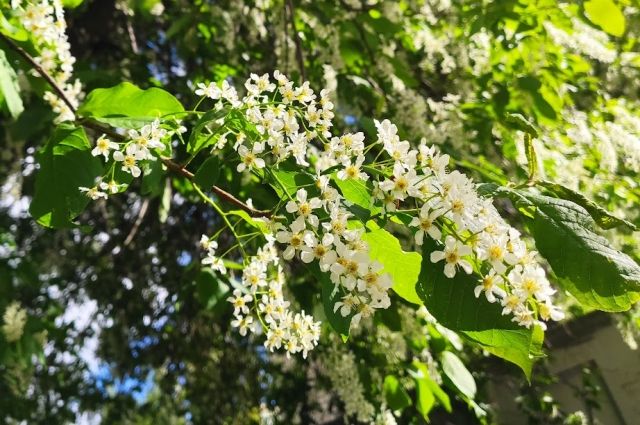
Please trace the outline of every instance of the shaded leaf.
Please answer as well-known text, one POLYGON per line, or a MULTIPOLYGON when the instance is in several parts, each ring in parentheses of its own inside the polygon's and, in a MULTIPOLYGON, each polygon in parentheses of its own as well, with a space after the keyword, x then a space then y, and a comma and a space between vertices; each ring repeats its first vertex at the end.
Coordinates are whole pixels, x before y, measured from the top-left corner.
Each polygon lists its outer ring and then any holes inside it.
POLYGON ((392 375, 387 375, 384 380, 383 388, 386 401, 389 407, 393 410, 401 410, 411 405, 411 399, 408 393, 402 386, 397 378, 392 375))
POLYGON ((484 297, 476 298, 473 291, 478 282, 479 276, 458 273, 452 280, 445 276, 442 262, 433 264, 429 259, 430 253, 438 247, 435 241, 426 238, 422 254, 423 258, 421 272, 416 291, 431 314, 445 327, 460 333, 486 350, 519 366, 529 378, 534 358, 541 355, 541 341, 533 341, 533 331, 520 326, 513 322, 510 317, 501 315, 502 307, 498 304, 488 302, 484 297))
POLYGON ((580 193, 564 186, 559 184, 546 181, 536 183, 554 193, 558 197, 576 203, 585 209, 600 228, 605 229, 609 229, 621 226, 626 226, 633 230, 637 230, 637 227, 632 223, 626 220, 616 217, 580 193))
POLYGON ((20 91, 17 79, 17 75, 9 63, 7 59, 4 51, 0 50, 0 101, 3 100, 11 116, 15 119, 23 112, 24 107, 18 91, 20 91))
POLYGON ((91 147, 83 129, 64 124, 57 128, 49 141, 38 155, 38 161, 40 168, 36 175, 35 192, 30 208, 30 213, 41 225, 49 227, 73 227, 72 220, 82 212, 90 200, 86 195, 80 192, 79 187, 92 187, 95 183, 95 179, 101 175, 103 169, 102 162, 90 153, 91 147))

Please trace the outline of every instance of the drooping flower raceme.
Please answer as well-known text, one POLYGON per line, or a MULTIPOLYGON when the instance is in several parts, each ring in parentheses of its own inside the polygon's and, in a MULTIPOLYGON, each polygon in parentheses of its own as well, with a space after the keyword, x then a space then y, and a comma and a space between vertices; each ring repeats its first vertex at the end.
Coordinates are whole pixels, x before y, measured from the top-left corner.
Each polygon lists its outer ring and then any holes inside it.
POLYGON ((6 341, 11 342, 17 341, 21 338, 27 318, 27 311, 17 302, 13 302, 8 305, 2 317, 3 321, 2 328, 6 341))
MULTIPOLYGON (((376 121, 377 139, 366 143, 363 133, 332 135, 333 104, 328 100, 326 90, 316 95, 307 83, 297 86, 276 70, 272 81, 268 75, 252 75, 246 83, 247 94, 241 99, 228 83, 199 85, 196 92, 215 101, 213 108, 224 117, 216 121, 218 136, 212 142, 214 151, 235 151, 238 172, 254 174, 271 182, 285 198, 260 232, 267 243, 253 256, 243 251, 243 269, 239 292, 230 297, 235 317, 232 323, 243 334, 263 331, 266 335, 265 346, 270 350, 282 348, 289 353, 307 353, 317 344, 320 325, 304 312, 294 313, 284 297, 284 266, 281 261, 299 259, 304 263, 318 266, 333 286, 334 313, 350 318, 351 327, 389 305, 392 278, 369 254, 370 249, 363 237, 367 230, 350 208, 351 202, 338 191, 338 182, 358 184, 370 191, 370 207, 388 215, 409 216, 408 227, 413 230, 416 245, 423 245, 426 237, 436 240, 442 248, 433 250, 425 261, 443 264, 444 273, 448 278, 475 273, 479 276, 475 294, 503 305, 503 314, 509 314, 522 326, 544 325, 545 320, 558 320, 563 314, 552 302, 552 289, 541 266, 535 262, 535 253, 528 251, 518 232, 502 219, 490 200, 479 196, 472 181, 459 171, 448 171, 449 156, 441 154, 423 140, 416 146, 400 138, 396 126, 387 120, 376 121), (296 164, 311 183, 291 191, 277 176, 277 167, 285 161, 296 164), (246 130, 228 127, 224 115, 246 120, 246 130)), ((153 159, 172 133, 160 130, 160 122, 128 134, 130 140, 113 149, 111 170, 116 165, 135 177, 140 175, 139 164, 153 159)), ((207 254, 202 263, 221 273, 227 273, 223 259, 216 254, 217 248, 209 238, 204 238, 207 254)), ((109 153, 99 149, 94 153, 108 157, 109 153)), ((88 191, 89 196, 100 197, 97 193, 88 191)))
MULTIPOLYGON (((24 27, 31 36, 38 54, 34 59, 54 80, 64 93, 66 97, 76 109, 82 96, 82 86, 79 80, 71 81, 75 59, 71 54, 70 47, 66 33, 66 24, 63 7, 61 0, 26 0, 13 3, 13 13, 17 15, 24 27)), ((55 122, 69 121, 74 119, 74 113, 64 101, 51 91, 46 91, 44 98, 58 115, 55 122)))

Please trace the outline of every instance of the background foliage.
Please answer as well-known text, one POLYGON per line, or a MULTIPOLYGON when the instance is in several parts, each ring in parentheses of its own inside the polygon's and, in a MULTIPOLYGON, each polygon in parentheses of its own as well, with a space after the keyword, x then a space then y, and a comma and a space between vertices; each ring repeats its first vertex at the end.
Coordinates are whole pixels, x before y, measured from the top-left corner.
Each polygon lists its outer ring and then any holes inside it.
MULTIPOLYGON (((571 412, 533 404, 545 378, 544 361, 538 362, 531 387, 519 368, 484 353, 489 352, 513 362, 528 374, 533 366, 529 354, 542 358, 542 336, 479 309, 486 317, 468 314, 480 302, 471 295, 475 284, 459 274, 453 282, 443 277, 438 264, 422 263, 410 249, 411 234, 393 236, 381 228, 366 234, 386 269, 403 261, 393 277, 407 282, 388 310, 382 311, 342 342, 339 333, 348 333, 348 326, 331 316, 322 334, 320 346, 306 359, 265 352, 261 338, 243 338, 231 329, 232 308, 226 301, 232 285, 200 265, 199 238, 220 225, 221 216, 200 201, 189 180, 159 167, 133 183, 127 192, 96 203, 68 187, 90 186, 103 165, 87 152, 99 132, 63 124, 56 129, 54 113, 42 97, 49 87, 13 49, 2 43, 0 62, 2 125, 0 244, 0 312, 17 300, 29 312, 23 334, 17 343, 0 339, 0 410, 9 422, 62 423, 101 418, 104 423, 355 423, 391 423, 392 410, 398 423, 492 423, 488 386, 497 371, 517 374, 523 378, 523 412, 533 412, 531 423, 563 423, 571 412), (459 309, 441 304, 445 298, 459 301, 459 309), (430 314, 416 306, 424 302, 430 314)), ((397 124, 402 137, 414 141, 424 138, 452 157, 452 166, 472 175, 512 224, 531 233, 531 241, 548 261, 564 305, 573 316, 596 309, 621 313, 620 325, 631 344, 639 323, 633 306, 640 294, 639 249, 634 231, 640 220, 639 5, 635 0, 550 1, 379 1, 339 0, 117 1, 64 1, 74 69, 87 94, 77 115, 133 129, 161 113, 193 108, 198 99, 193 93, 197 83, 227 80, 240 87, 249 74, 280 70, 297 81, 332 90, 339 131, 360 131, 375 137, 374 119, 388 118, 397 124)), ((219 169, 219 175, 196 171, 197 182, 223 181, 229 191, 262 207, 283 194, 241 177, 232 166, 196 159, 191 170, 219 169)), ((301 308, 322 315, 326 286, 314 271, 295 263, 290 274, 289 297, 301 308)), ((10 21, 10 1, 3 1, 0 31, 35 56, 38 47, 10 21)), ((176 146, 172 156, 182 161, 203 146, 195 119, 186 118, 190 147, 176 146)), ((364 195, 352 187, 339 187, 355 204, 364 195)), ((293 189, 301 184, 283 170, 293 189)), ((224 233, 219 245, 231 245, 224 233)))

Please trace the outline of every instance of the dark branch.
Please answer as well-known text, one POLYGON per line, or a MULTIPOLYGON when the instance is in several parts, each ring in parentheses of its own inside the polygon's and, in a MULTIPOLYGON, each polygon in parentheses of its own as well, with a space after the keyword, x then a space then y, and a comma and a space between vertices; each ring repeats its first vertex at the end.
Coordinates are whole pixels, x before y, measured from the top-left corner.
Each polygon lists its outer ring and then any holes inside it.
MULTIPOLYGON (((271 211, 259 210, 253 208, 236 198, 235 196, 216 186, 213 186, 211 190, 221 199, 225 200, 227 202, 235 205, 255 217, 267 217, 271 216, 271 211)), ((185 177, 190 180, 193 180, 194 174, 189 171, 178 164, 167 158, 160 158, 165 166, 172 171, 185 177)))
POLYGON ((27 61, 47 82, 51 87, 70 109, 75 115, 76 109, 74 105, 67 96, 66 94, 53 78, 38 64, 32 56, 10 38, 0 32, 0 38, 12 49, 27 61))
MULTIPOLYGON (((12 49, 25 59, 47 82, 63 101, 67 104, 75 115, 76 109, 64 92, 55 81, 35 60, 31 55, 4 34, 0 33, 0 38, 12 49)), ((212 186, 212 191, 217 194, 220 198, 238 207, 253 216, 258 217, 269 217, 272 213, 269 211, 257 210, 251 207, 224 190, 216 186, 212 186)), ((126 138, 111 128, 102 124, 89 119, 77 119, 76 123, 83 126, 108 135, 115 140, 124 141, 126 138)), ((194 176, 191 172, 179 165, 168 158, 162 158, 162 162, 171 170, 192 180, 194 176)))

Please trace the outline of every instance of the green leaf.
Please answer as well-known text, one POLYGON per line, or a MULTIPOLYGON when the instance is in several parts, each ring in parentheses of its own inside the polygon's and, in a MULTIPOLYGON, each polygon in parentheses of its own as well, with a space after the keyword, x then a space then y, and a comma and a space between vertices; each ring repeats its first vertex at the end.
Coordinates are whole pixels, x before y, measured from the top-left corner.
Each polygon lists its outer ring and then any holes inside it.
POLYGON ((320 281, 322 288, 322 301, 324 312, 328 322, 337 333, 339 333, 344 341, 348 340, 350 329, 350 325, 353 314, 346 317, 344 317, 340 314, 339 310, 334 312, 334 305, 341 300, 341 295, 339 290, 334 292, 335 286, 331 281, 327 273, 322 273, 317 263, 313 263, 307 266, 311 271, 312 275, 317 276, 320 281))
POLYGON ((534 125, 521 114, 515 113, 509 113, 505 118, 505 122, 511 127, 529 134, 533 137, 538 137, 538 132, 534 125))
POLYGON ((171 94, 159 88, 151 88, 143 90, 128 82, 124 82, 114 87, 96 89, 89 93, 85 101, 78 110, 78 116, 95 119, 117 127, 137 129, 165 115, 179 113, 184 111, 182 104, 171 94))
POLYGON ((16 74, 7 59, 4 51, 0 50, 0 100, 4 100, 4 104, 6 105, 9 112, 14 119, 20 115, 24 109, 22 101, 19 94, 19 87, 16 74))
POLYGON ((17 27, 8 21, 1 10, 0 12, 0 32, 5 35, 15 40, 20 41, 25 41, 29 39, 29 33, 21 25, 17 27))
POLYGON ((332 179, 346 200, 352 203, 357 207, 349 209, 351 212, 363 221, 367 221, 371 216, 377 214, 381 208, 373 206, 373 200, 371 195, 372 189, 371 183, 352 179, 342 180, 335 177, 335 174, 332 179))
POLYGON ((170 184, 170 179, 166 179, 165 182, 163 192, 158 210, 158 215, 160 223, 166 223, 168 218, 171 205, 172 191, 171 182, 170 184))
POLYGON ((67 8, 75 8, 82 4, 84 0, 63 0, 62 2, 64 7, 67 8))
POLYGON ((593 232, 595 223, 586 209, 574 202, 526 192, 519 192, 520 200, 516 202, 518 206, 533 206, 535 209, 530 228, 536 242, 536 247, 549 263, 563 288, 576 297, 584 306, 610 312, 626 311, 635 303, 640 300, 640 266, 627 255, 613 248, 607 239, 593 232))
POLYGON ((49 141, 38 155, 38 161, 40 168, 36 175, 35 192, 30 208, 31 216, 44 226, 57 228, 74 226, 72 220, 82 212, 90 200, 86 195, 80 192, 79 187, 90 187, 94 186, 96 178, 102 175, 103 167, 101 161, 90 154, 91 146, 83 129, 64 124, 57 128, 49 141))
POLYGON ((586 17, 594 24, 598 26, 608 33, 615 36, 620 37, 624 34, 626 24, 624 14, 614 1, 610 0, 589 0, 584 3, 585 13, 586 17))
POLYGON ((246 211, 242 210, 232 210, 225 213, 228 215, 234 215, 239 217, 243 219, 247 224, 263 233, 268 233, 268 229, 267 225, 264 221, 258 220, 250 216, 246 211))
POLYGON ((194 178, 194 182, 199 186, 206 189, 211 188, 218 180, 221 172, 221 168, 220 159, 215 156, 211 156, 199 167, 195 174, 194 178))
POLYGON ((384 380, 383 389, 387 405, 393 410, 401 410, 411 405, 411 399, 408 393, 402 386, 397 378, 392 375, 387 375, 384 380))
POLYGON ((198 120, 191 131, 187 145, 187 150, 189 154, 194 154, 206 147, 211 145, 216 142, 215 134, 208 134, 203 132, 207 125, 220 118, 225 111, 219 111, 211 110, 202 115, 198 120))
POLYGON ((315 196, 318 192, 313 177, 309 174, 298 171, 293 171, 282 166, 278 169, 270 170, 274 177, 269 179, 270 184, 281 199, 286 200, 290 198, 295 198, 298 189, 304 187, 309 192, 310 196, 315 196))
MULTIPOLYGON (((393 283, 392 289, 402 298, 412 303, 421 305, 422 302, 416 291, 416 285, 420 274, 422 258, 420 254, 415 252, 407 252, 403 251, 397 238, 384 229, 377 228, 367 231, 361 238, 368 243, 370 249, 369 254, 371 259, 380 262, 384 267, 381 273, 390 273, 393 283)), ((371 222, 368 226, 372 227, 371 222)))
POLYGON ((414 361, 413 364, 417 371, 410 370, 410 374, 414 378, 416 389, 416 400, 415 405, 417 409, 422 415, 425 420, 429 422, 429 414, 435 404, 436 399, 431 387, 428 376, 429 376, 427 367, 420 362, 414 361))
POLYGON ((537 153, 536 155, 535 149, 533 143, 532 134, 527 133, 524 138, 525 146, 525 152, 527 160, 528 172, 528 181, 533 182, 537 180, 539 175, 537 153))
POLYGON ((210 310, 215 308, 218 303, 223 300, 225 296, 229 291, 229 286, 223 282, 216 276, 212 270, 208 269, 202 269, 196 279, 196 295, 199 302, 206 308, 210 310))
POLYGON ((537 182, 537 184, 554 193, 558 197, 576 203, 586 210, 598 226, 604 229, 609 229, 621 226, 626 226, 633 230, 637 230, 637 227, 632 223, 626 220, 617 217, 613 215, 606 210, 587 198, 582 194, 562 185, 546 181, 537 182))
POLYGON ((433 264, 429 259, 430 253, 439 248, 434 240, 425 239, 422 256, 423 258, 421 272, 416 289, 418 294, 431 314, 444 326, 461 334, 493 354, 518 365, 529 378, 534 358, 541 355, 541 341, 533 340, 533 330, 522 327, 513 322, 509 316, 503 316, 501 306, 496 303, 490 303, 483 297, 475 298, 473 291, 478 282, 478 276, 459 273, 451 280, 444 275, 444 266, 442 262, 433 264))
POLYGON ((432 392, 436 399, 448 412, 452 411, 450 399, 446 392, 430 377, 429 371, 427 365, 417 360, 413 360, 412 366, 417 369, 418 373, 413 374, 415 380, 421 380, 420 384, 425 386, 432 392))
POLYGON ((160 196, 164 189, 164 174, 161 162, 159 161, 150 161, 145 167, 145 172, 142 179, 142 184, 141 193, 145 195, 160 196))
POLYGON ((455 388, 462 394, 470 399, 474 399, 477 389, 474 378, 460 359, 453 353, 449 351, 444 351, 440 358, 444 374, 455 388))

